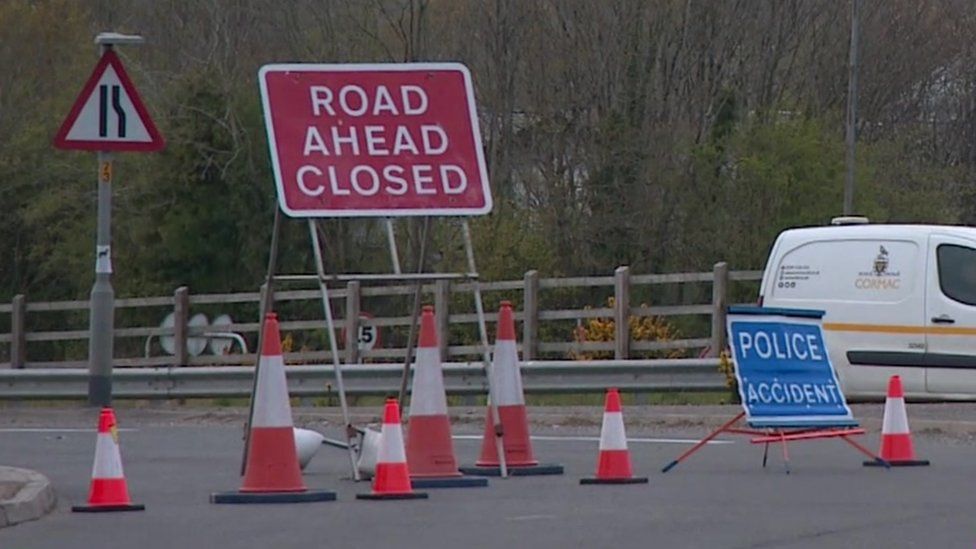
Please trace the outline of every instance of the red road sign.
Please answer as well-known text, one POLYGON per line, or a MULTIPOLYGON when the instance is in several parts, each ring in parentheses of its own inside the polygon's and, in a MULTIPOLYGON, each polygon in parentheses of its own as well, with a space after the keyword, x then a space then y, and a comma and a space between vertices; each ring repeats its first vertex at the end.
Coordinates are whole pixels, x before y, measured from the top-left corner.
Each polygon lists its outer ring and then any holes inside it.
POLYGON ((116 53, 111 49, 107 49, 100 59, 54 139, 54 146, 61 149, 104 151, 136 151, 147 152, 161 150, 165 144, 116 53))
POLYGON ((429 64, 383 64, 359 65, 275 64, 262 67, 259 78, 271 156, 281 210, 293 217, 408 216, 427 215, 478 215, 490 212, 492 205, 470 74, 465 66, 455 63, 429 64))

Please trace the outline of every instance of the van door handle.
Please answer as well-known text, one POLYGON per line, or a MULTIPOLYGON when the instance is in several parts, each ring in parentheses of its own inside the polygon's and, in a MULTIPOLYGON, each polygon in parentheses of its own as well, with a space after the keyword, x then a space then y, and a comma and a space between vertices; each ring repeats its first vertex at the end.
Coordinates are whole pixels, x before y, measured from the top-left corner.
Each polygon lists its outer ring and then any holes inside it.
POLYGON ((932 317, 931 320, 933 323, 948 324, 952 324, 956 321, 947 315, 941 315, 937 317, 932 317))

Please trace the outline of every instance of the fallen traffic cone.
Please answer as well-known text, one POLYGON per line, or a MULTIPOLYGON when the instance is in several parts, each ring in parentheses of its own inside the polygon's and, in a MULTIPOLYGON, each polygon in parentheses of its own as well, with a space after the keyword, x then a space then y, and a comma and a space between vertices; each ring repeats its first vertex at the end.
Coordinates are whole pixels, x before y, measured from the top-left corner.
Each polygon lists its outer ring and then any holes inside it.
POLYGON ((422 313, 417 358, 415 365, 407 430, 406 454, 412 487, 417 488, 479 487, 487 486, 487 479, 464 477, 458 469, 452 439, 438 346, 433 307, 425 306, 422 313))
POLYGON ((356 494, 357 499, 377 500, 388 499, 426 499, 428 494, 412 490, 408 466, 405 454, 401 426, 399 409, 396 398, 388 398, 385 405, 382 429, 375 473, 372 484, 372 492, 368 494, 356 494))
POLYGON ((607 391, 599 448, 599 454, 595 478, 585 478, 580 480, 580 484, 635 484, 648 482, 648 477, 633 477, 630 454, 628 450, 619 392, 616 388, 612 388, 607 391))
MULTIPOLYGON (((926 466, 931 463, 927 460, 920 460, 916 459, 905 406, 904 393, 900 376, 894 374, 889 381, 888 389, 883 418, 881 446, 878 456, 892 466, 926 466)), ((875 466, 884 464, 874 461, 865 461, 864 466, 875 466)))
MULTIPOLYGON (((527 413, 524 398, 516 342, 512 307, 510 301, 501 301, 491 372, 491 398, 495 399, 502 430, 502 440, 506 465, 511 475, 540 475, 563 474, 563 466, 555 464, 540 464, 534 457, 529 433, 527 413)), ((481 454, 474 467, 461 468, 462 473, 495 476, 500 475, 500 463, 495 439, 496 435, 489 407, 487 414, 481 454)))
POLYGON ((211 495, 211 503, 285 503, 319 501, 330 501, 336 498, 335 491, 309 491, 303 482, 297 452, 281 346, 277 314, 269 313, 265 319, 262 351, 259 362, 251 416, 244 476, 242 486, 238 492, 215 493, 211 495))
POLYGON ((140 511, 145 509, 144 505, 131 503, 121 460, 116 419, 112 408, 106 407, 100 411, 94 463, 87 505, 72 506, 72 511, 79 512, 140 511))

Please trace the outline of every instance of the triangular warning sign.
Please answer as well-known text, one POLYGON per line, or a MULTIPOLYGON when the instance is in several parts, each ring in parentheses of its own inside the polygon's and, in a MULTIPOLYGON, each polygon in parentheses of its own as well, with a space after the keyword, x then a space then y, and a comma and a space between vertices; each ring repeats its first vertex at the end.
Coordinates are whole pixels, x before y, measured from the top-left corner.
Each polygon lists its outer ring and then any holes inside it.
POLYGON ((140 151, 144 152, 161 150, 165 144, 117 55, 112 49, 108 49, 102 56, 78 97, 54 139, 54 146, 61 149, 105 151, 140 151))

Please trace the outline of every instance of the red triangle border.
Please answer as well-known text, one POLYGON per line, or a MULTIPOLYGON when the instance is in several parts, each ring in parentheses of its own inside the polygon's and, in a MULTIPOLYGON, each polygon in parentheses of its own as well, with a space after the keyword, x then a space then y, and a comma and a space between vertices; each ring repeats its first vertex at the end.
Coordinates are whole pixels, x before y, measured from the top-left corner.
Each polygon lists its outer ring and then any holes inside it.
POLYGON ((116 53, 111 49, 107 49, 100 59, 53 140, 53 145, 58 149, 116 152, 148 152, 159 151, 165 147, 165 141, 159 132, 116 53), (75 124, 86 102, 110 64, 115 71, 125 91, 136 110, 151 139, 147 142, 115 141, 67 140, 67 135, 75 124))

